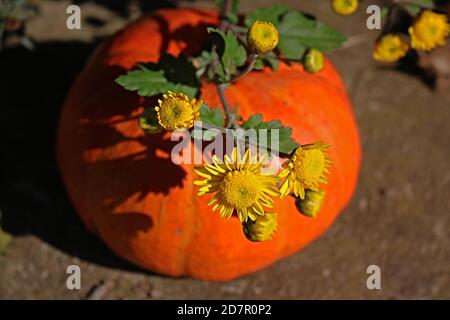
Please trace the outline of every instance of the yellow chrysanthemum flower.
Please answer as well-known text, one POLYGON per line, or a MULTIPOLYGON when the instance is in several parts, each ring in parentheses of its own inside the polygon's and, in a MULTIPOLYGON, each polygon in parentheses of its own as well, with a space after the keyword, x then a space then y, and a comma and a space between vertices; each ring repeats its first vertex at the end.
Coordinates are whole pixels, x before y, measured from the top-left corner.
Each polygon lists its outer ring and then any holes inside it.
POLYGON ((320 212, 323 206, 325 195, 325 191, 321 190, 317 191, 307 189, 305 193, 305 198, 303 199, 298 198, 296 202, 297 207, 304 215, 309 217, 316 218, 318 213, 320 212))
POLYGON ((450 33, 450 26, 446 14, 437 14, 430 10, 424 10, 419 16, 413 25, 409 27, 409 33, 411 37, 411 44, 412 48, 419 50, 429 51, 440 45, 445 45, 446 41, 445 39, 450 33))
POLYGON ((304 60, 304 66, 306 71, 312 73, 316 73, 320 71, 324 68, 325 60, 324 54, 319 50, 311 48, 312 49, 309 49, 305 55, 304 60))
POLYGON ((341 15, 349 15, 353 13, 357 10, 358 6, 358 0, 332 0, 332 7, 335 12, 341 15))
POLYGON ((280 189, 281 197, 285 198, 292 190, 296 197, 305 198, 305 189, 309 189, 317 191, 320 183, 325 183, 327 182, 325 174, 329 173, 328 168, 331 164, 331 162, 326 151, 329 147, 321 142, 315 142, 315 143, 298 147, 293 154, 290 160, 283 164, 284 168, 279 175, 282 178, 286 178, 280 189))
POLYGON ((223 162, 214 155, 212 159, 214 164, 206 164, 202 167, 197 167, 193 170, 206 180, 196 180, 194 183, 200 187, 198 195, 203 195, 207 193, 215 193, 209 202, 208 206, 215 204, 211 210, 215 211, 220 208, 220 215, 226 218, 230 218, 235 210, 241 222, 246 222, 249 218, 254 221, 259 216, 263 216, 265 213, 262 206, 272 208, 274 203, 270 196, 280 196, 275 184, 280 180, 277 176, 269 175, 263 175, 261 171, 264 162, 267 158, 267 155, 260 157, 250 155, 250 148, 242 158, 237 148, 234 148, 231 155, 231 159, 225 154, 223 162))
POLYGON ((255 242, 267 241, 272 239, 275 232, 277 228, 277 217, 276 213, 265 213, 265 215, 257 217, 256 221, 249 220, 243 224, 244 233, 248 240, 255 242))
POLYGON ((247 34, 247 40, 250 47, 253 52, 259 54, 265 54, 269 52, 275 48, 278 44, 279 36, 278 32, 276 28, 273 24, 269 22, 259 21, 255 21, 251 26, 247 34))
POLYGON ((384 62, 394 62, 404 57, 410 48, 408 42, 403 39, 398 35, 391 34, 387 34, 382 37, 376 42, 375 47, 373 53, 373 59, 384 62))
POLYGON ((173 131, 177 129, 188 129, 194 126, 194 122, 200 118, 199 110, 204 101, 195 99, 190 100, 188 96, 182 93, 174 93, 169 91, 168 93, 163 95, 163 100, 158 100, 159 106, 155 107, 159 124, 168 131, 173 131))

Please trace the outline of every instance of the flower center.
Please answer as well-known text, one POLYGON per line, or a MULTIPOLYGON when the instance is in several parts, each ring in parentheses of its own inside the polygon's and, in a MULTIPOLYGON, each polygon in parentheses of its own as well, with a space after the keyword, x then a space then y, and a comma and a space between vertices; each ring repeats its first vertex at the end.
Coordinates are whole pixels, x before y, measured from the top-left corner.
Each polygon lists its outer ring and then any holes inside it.
POLYGON ((169 127, 182 127, 182 125, 193 118, 193 114, 192 109, 189 102, 176 99, 168 99, 161 105, 160 112, 160 118, 163 125, 169 127))
POLYGON ((275 38, 274 32, 270 26, 262 25, 257 29, 256 30, 256 38, 260 41, 264 43, 265 41, 270 42, 275 38))
POLYGON ((301 154, 297 158, 294 163, 294 168, 296 175, 302 178, 307 185, 313 184, 318 182, 323 174, 325 167, 325 155, 321 150, 317 149, 313 149, 309 150, 300 150, 301 154))
POLYGON ((237 209, 241 209, 246 208, 254 204, 257 200, 259 196, 261 189, 261 184, 257 177, 252 172, 246 171, 232 171, 227 174, 224 178, 220 186, 220 191, 223 198, 229 205, 237 209))

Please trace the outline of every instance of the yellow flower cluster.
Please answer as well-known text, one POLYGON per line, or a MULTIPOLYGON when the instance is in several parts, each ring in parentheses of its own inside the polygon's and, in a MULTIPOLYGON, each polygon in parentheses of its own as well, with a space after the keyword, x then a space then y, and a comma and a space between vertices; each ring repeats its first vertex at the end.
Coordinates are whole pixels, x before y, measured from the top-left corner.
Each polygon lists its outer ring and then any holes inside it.
POLYGON ((341 15, 349 15, 353 13, 357 10, 358 6, 358 0, 332 0, 332 2, 331 2, 333 10, 337 13, 341 15))
POLYGON ((169 91, 167 94, 164 94, 162 100, 158 100, 159 105, 155 107, 159 124, 168 131, 173 131, 177 129, 188 129, 194 126, 194 122, 200 118, 199 110, 204 101, 195 99, 190 100, 189 97, 182 93, 174 93, 169 91))
POLYGON ((387 34, 379 39, 375 44, 375 48, 373 52, 373 59, 384 62, 392 62, 396 61, 405 56, 408 51, 410 47, 407 41, 403 39, 398 35, 391 34, 387 34))
POLYGON ((251 50, 257 54, 265 54, 269 52, 275 48, 278 44, 279 36, 278 32, 276 28, 272 23, 263 21, 255 21, 251 26, 247 34, 247 40, 251 50))
MULTIPOLYGON (((243 224, 244 233, 250 241, 263 241, 271 239, 277 225, 275 212, 265 212, 264 208, 273 208, 274 204, 273 196, 283 198, 292 192, 297 197, 305 199, 305 191, 314 191, 319 192, 319 185, 327 182, 326 175, 331 162, 326 151, 329 146, 319 142, 315 143, 298 147, 283 165, 283 169, 278 175, 264 174, 262 169, 267 156, 253 156, 249 148, 242 157, 237 148, 233 149, 231 156, 225 155, 223 161, 214 155, 211 163, 194 169, 197 174, 204 179, 193 182, 199 187, 199 195, 213 194, 208 204, 214 211, 219 210, 221 217, 230 218, 234 212, 243 224), (281 187, 277 184, 281 182, 281 187)), ((314 217, 321 207, 312 203, 305 206, 310 209, 304 214, 314 217)), ((316 200, 311 198, 313 203, 316 200)))
POLYGON ((286 178, 280 189, 281 197, 284 198, 292 191, 296 197, 305 198, 305 190, 310 189, 315 191, 319 191, 319 184, 328 182, 325 175, 329 173, 328 168, 331 164, 326 151, 330 146, 317 141, 316 143, 302 146, 297 148, 289 161, 284 164, 284 170, 281 171, 280 176, 282 178, 286 178))
POLYGON ((325 63, 325 58, 323 53, 319 50, 312 48, 311 47, 306 53, 304 57, 304 62, 303 60, 304 67, 307 72, 314 73, 320 72, 324 67, 325 63))
POLYGON ((373 55, 373 59, 384 62, 394 62, 404 57, 410 49, 410 48, 423 51, 430 51, 436 47, 446 44, 446 37, 450 35, 450 25, 447 16, 444 14, 439 14, 429 10, 423 10, 416 18, 413 24, 409 27, 408 31, 410 38, 410 43, 406 40, 406 36, 403 37, 397 34, 387 34, 381 37, 375 44, 373 55))
POLYGON ((408 31, 411 37, 411 44, 412 48, 419 50, 429 51, 440 45, 445 45, 446 41, 446 37, 450 34, 450 26, 446 14, 439 14, 429 10, 424 10, 418 17, 412 26, 409 27, 408 31))

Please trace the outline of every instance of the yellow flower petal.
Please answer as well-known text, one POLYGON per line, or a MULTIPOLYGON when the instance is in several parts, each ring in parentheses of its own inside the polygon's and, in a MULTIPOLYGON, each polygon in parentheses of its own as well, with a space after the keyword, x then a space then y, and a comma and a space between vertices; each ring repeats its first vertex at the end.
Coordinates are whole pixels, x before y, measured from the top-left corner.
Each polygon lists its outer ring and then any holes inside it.
POLYGON ((409 27, 408 31, 411 37, 411 47, 418 50, 430 51, 437 46, 446 45, 446 38, 450 33, 450 25, 447 16, 444 14, 439 14, 429 10, 424 10, 418 17, 412 26, 409 27))
POLYGON ((218 158, 213 156, 213 161, 214 165, 206 164, 202 167, 195 168, 195 172, 201 177, 205 179, 195 181, 194 184, 200 186, 199 192, 202 194, 210 193, 214 194, 208 205, 213 205, 213 211, 220 209, 220 215, 223 217, 230 217, 235 211, 242 223, 264 213, 262 206, 269 207, 273 207, 273 199, 269 196, 280 196, 275 184, 279 181, 278 177, 263 174, 260 169, 262 165, 260 160, 264 157, 256 158, 252 157, 251 153, 248 149, 242 158, 238 149, 235 147, 231 154, 231 160, 226 154, 224 157, 224 164, 220 166, 218 158), (257 163, 250 163, 253 159, 257 163))

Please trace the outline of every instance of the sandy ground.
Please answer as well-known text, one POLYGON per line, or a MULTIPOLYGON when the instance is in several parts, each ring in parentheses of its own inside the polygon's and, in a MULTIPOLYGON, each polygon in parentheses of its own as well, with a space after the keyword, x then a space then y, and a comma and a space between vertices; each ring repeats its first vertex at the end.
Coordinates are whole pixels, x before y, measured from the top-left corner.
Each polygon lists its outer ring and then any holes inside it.
MULTIPOLYGON (((103 298, 112 299, 169 299, 173 298, 204 299, 238 298, 251 299, 362 299, 409 299, 450 298, 450 125, 450 92, 436 94, 420 77, 378 66, 370 59, 371 41, 378 33, 365 29, 365 10, 346 18, 333 15, 326 0, 278 1, 315 14, 348 35, 366 33, 367 41, 347 49, 333 52, 331 58, 342 73, 354 103, 354 109, 360 128, 364 151, 364 160, 358 189, 352 202, 328 233, 299 253, 258 273, 224 284, 204 282, 190 279, 172 279, 140 270, 113 255, 104 245, 85 230, 69 203, 56 168, 53 150, 56 124, 63 99, 72 81, 95 46, 101 39, 113 33, 139 14, 139 7, 128 10, 123 1, 80 1, 84 19, 82 31, 68 31, 65 27, 65 12, 69 1, 37 1, 41 14, 29 23, 26 33, 37 42, 33 54, 22 48, 9 48, 0 55, 2 178, 0 208, 3 213, 3 228, 14 236, 6 254, 0 257, 0 298, 59 299, 85 298, 95 287, 105 281, 110 285, 103 298), (82 272, 82 290, 69 291, 66 287, 66 267, 72 264, 80 265, 82 272), (380 265, 382 275, 382 290, 368 290, 366 286, 366 268, 372 264, 380 265)), ((242 1, 244 12, 273 1, 242 1)), ((145 9, 171 4, 152 0, 145 9)))

